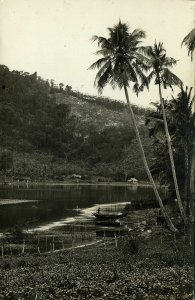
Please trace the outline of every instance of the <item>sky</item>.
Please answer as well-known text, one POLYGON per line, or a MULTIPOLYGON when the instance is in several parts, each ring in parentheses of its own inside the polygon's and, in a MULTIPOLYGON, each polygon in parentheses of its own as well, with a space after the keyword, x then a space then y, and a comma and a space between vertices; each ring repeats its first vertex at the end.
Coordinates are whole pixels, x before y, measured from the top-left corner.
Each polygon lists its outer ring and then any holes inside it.
MULTIPOLYGON (((98 49, 97 43, 91 43, 91 36, 96 35, 108 37, 107 28, 117 24, 120 18, 122 22, 127 22, 131 30, 138 28, 143 29, 147 36, 142 45, 153 45, 155 41, 162 42, 167 51, 167 55, 178 60, 177 66, 173 68, 174 73, 182 79, 185 85, 192 86, 194 78, 193 65, 187 54, 186 48, 181 46, 182 40, 194 26, 195 14, 195 1, 179 0, 60 0, 0 0, 0 63, 8 66, 10 70, 17 70, 32 73, 36 72, 44 79, 54 79, 56 83, 62 82, 65 86, 70 85, 74 90, 93 95, 99 95, 94 86, 94 81, 97 70, 88 70, 89 66, 99 58, 94 54, 98 49)), ((158 101, 158 87, 152 84, 149 92, 144 90, 138 97, 129 89, 131 103, 148 107, 151 101, 158 101)), ((124 90, 113 89, 109 86, 103 90, 102 96, 125 101, 124 90)), ((165 90, 162 95, 166 98, 174 93, 170 90, 165 90)), ((175 93, 179 92, 175 88, 175 93)))

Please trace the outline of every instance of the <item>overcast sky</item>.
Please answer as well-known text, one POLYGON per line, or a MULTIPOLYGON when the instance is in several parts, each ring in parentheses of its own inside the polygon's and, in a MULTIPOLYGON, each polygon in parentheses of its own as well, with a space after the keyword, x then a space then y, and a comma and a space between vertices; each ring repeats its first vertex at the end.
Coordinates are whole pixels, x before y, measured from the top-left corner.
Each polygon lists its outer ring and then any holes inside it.
MULTIPOLYGON (((90 39, 94 34, 107 37, 107 27, 111 27, 117 23, 120 17, 122 22, 127 22, 132 30, 139 28, 146 31, 147 37, 144 42, 145 45, 152 45, 155 40, 163 42, 167 51, 167 55, 179 60, 177 65, 173 70, 184 82, 184 84, 193 86, 193 66, 189 58, 185 47, 181 47, 181 43, 185 35, 194 27, 195 7, 195 1, 175 0, 57 0, 0 0, 0 64, 6 65, 11 69, 20 70, 32 73, 37 71, 38 75, 45 79, 54 79, 56 83, 62 82, 66 85, 71 85, 73 90, 77 90, 97 96, 97 92, 93 85, 96 71, 87 70, 90 65, 99 58, 93 54, 98 48, 97 44, 91 43, 90 39)), ((150 92, 144 91, 137 99, 136 95, 130 92, 131 101, 144 106, 148 106, 151 100, 158 100, 157 86, 152 86, 150 92)), ((102 95, 121 100, 125 99, 123 91, 113 90, 109 86, 104 90, 102 95)), ((165 98, 172 91, 167 91, 164 94, 165 98)))

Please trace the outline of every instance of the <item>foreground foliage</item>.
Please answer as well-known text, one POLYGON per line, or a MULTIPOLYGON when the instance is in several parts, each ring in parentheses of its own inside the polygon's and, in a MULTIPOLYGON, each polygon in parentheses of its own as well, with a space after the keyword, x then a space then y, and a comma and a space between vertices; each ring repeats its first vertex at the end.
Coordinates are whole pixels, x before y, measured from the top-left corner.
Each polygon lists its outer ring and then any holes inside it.
POLYGON ((2 283, 0 291, 0 299, 18 299, 25 300, 38 298, 42 300, 47 299, 121 299, 191 299, 193 282, 192 254, 185 237, 177 237, 174 243, 173 235, 164 230, 160 229, 152 234, 138 237, 132 237, 119 240, 117 250, 113 243, 100 247, 88 248, 42 256, 15 258, 11 261, 7 262, 1 262, 2 276, 2 283))

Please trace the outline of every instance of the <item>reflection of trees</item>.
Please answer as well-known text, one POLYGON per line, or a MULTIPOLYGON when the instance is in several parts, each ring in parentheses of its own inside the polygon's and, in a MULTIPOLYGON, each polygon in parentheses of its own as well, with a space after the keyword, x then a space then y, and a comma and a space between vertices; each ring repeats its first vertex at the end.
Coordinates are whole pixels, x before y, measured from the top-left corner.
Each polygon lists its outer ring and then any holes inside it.
POLYGON ((132 186, 128 186, 127 189, 133 191, 133 192, 137 192, 138 186, 139 185, 130 185, 132 186))

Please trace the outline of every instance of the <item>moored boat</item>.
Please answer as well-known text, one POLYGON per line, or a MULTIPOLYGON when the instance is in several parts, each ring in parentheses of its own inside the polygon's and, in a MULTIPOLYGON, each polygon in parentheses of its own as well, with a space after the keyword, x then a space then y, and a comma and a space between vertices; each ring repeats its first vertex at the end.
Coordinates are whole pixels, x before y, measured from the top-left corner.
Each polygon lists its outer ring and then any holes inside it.
POLYGON ((113 220, 117 219, 120 219, 124 217, 128 214, 128 212, 124 212, 112 213, 103 213, 97 212, 95 213, 91 213, 97 218, 102 220, 106 220, 113 219, 111 220, 115 219, 113 220))

